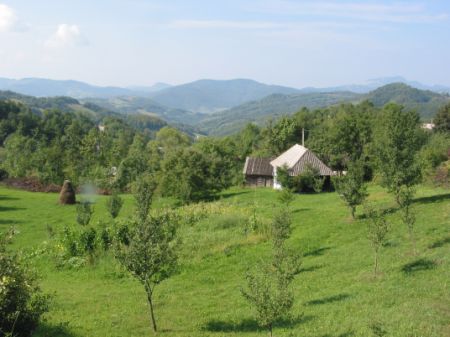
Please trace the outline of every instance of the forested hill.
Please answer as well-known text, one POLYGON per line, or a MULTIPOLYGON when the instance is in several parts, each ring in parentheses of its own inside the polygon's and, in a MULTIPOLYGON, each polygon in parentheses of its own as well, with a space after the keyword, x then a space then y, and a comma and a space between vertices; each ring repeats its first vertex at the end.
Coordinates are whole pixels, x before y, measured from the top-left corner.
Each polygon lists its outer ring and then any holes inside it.
POLYGON ((86 103, 92 103, 108 110, 112 110, 117 111, 123 114, 142 114, 159 117, 170 123, 194 125, 204 118, 203 114, 195 113, 193 112, 175 108, 170 108, 162 105, 147 97, 127 96, 120 96, 107 99, 97 98, 90 98, 81 100, 86 103))
POLYGON ((421 115, 422 119, 429 119, 433 117, 441 106, 445 105, 450 100, 450 96, 447 94, 441 94, 427 90, 421 90, 402 83, 392 83, 379 88, 362 97, 372 102, 376 106, 382 106, 390 102, 394 102, 403 105, 406 109, 415 110, 421 115))
POLYGON ((370 100, 376 107, 381 107, 390 102, 397 103, 403 105, 408 109, 414 110, 418 112, 423 120, 428 120, 434 116, 440 107, 450 101, 450 96, 447 94, 440 94, 427 90, 423 90, 417 89, 402 83, 394 83, 386 85, 367 94, 359 94, 351 92, 309 93, 305 93, 289 95, 284 95, 280 94, 267 96, 262 99, 245 103, 227 110, 212 114, 202 121, 198 126, 203 132, 213 135, 226 135, 237 131, 244 127, 247 123, 252 122, 260 125, 265 123, 268 118, 273 118, 278 116, 291 114, 299 110, 304 107, 309 108, 318 108, 348 102, 360 102, 366 100, 370 100))
POLYGON ((266 96, 277 93, 282 94, 291 94, 299 92, 297 89, 275 85, 269 85, 246 79, 220 80, 206 80, 206 79, 172 87, 150 95, 155 101, 166 106, 203 113, 209 113, 223 110, 251 101, 261 99, 266 96))
POLYGON ((119 115, 115 111, 103 108, 95 104, 89 103, 82 103, 78 100, 74 98, 65 96, 49 97, 37 97, 19 94, 11 91, 0 91, 0 100, 8 100, 24 104, 32 111, 36 113, 41 113, 45 110, 50 110, 54 109, 64 111, 62 112, 80 113, 97 120, 109 115, 119 115))
POLYGON ((336 92, 332 93, 313 93, 286 95, 274 94, 266 97, 260 100, 248 102, 228 110, 213 114, 199 124, 199 128, 204 132, 213 135, 224 135, 236 132, 244 127, 247 123, 252 122, 261 125, 270 118, 276 118, 283 115, 295 113, 303 107, 311 108, 311 109, 323 107, 343 102, 356 101, 360 100, 360 95, 350 92, 336 92))

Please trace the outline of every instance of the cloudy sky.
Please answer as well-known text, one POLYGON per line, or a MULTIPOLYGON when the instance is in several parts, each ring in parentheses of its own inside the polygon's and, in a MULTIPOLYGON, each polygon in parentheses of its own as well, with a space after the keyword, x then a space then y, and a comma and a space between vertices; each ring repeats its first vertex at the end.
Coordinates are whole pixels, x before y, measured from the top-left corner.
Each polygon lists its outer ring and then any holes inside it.
POLYGON ((405 1, 401 2, 386 1, 278 0, 184 0, 0 0, 0 77, 18 78, 29 77, 42 77, 56 79, 75 79, 99 85, 150 85, 159 81, 177 84, 203 78, 223 79, 238 78, 250 78, 264 82, 300 87, 360 83, 372 78, 398 75, 429 84, 450 84, 450 1, 442 0, 405 1))

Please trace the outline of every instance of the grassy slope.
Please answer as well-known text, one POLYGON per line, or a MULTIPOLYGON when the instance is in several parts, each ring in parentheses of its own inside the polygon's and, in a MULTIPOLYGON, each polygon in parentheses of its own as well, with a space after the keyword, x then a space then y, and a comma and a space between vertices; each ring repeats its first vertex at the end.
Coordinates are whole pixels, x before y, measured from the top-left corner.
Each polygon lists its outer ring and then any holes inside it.
MULTIPOLYGON (((368 324, 375 319, 383 322, 389 336, 441 337, 450 335, 450 197, 449 191, 424 188, 418 190, 415 206, 417 218, 418 257, 412 256, 406 228, 399 222, 399 216, 395 211, 389 217, 392 227, 389 244, 382 252, 381 261, 382 276, 376 281, 372 276, 372 252, 366 237, 366 227, 363 221, 349 221, 348 212, 334 193, 315 195, 299 195, 293 204, 294 230, 290 244, 304 254, 303 271, 297 276, 294 286, 295 293, 294 318, 275 329, 275 336, 369 336, 368 324), (417 264, 408 272, 402 271, 411 261, 417 264)), ((268 254, 269 244, 254 235, 246 237, 241 228, 221 226, 216 217, 191 227, 182 227, 179 232, 183 238, 182 263, 179 274, 161 284, 156 291, 156 310, 157 320, 164 336, 252 336, 263 335, 252 319, 252 313, 240 294, 245 269, 268 254)), ((46 322, 36 336, 151 336, 148 311, 143 289, 137 282, 123 273, 110 257, 104 257, 96 265, 78 270, 56 270, 49 258, 41 257, 34 262, 42 275, 42 286, 46 291, 55 293, 55 300, 46 322)), ((11 222, 21 231, 12 247, 29 249, 38 247, 47 238, 46 223, 58 228, 75 219, 74 207, 56 205, 56 194, 29 193, 0 187, 0 230, 7 228, 11 222)), ((225 194, 222 203, 241 209, 256 201, 260 214, 267 218, 271 217, 276 206, 276 192, 264 188, 256 191, 233 189, 225 194)), ((370 187, 371 199, 390 206, 392 200, 378 187, 370 187)), ((105 218, 104 198, 100 196, 96 208, 96 219, 105 218)), ((127 195, 122 218, 132 213, 132 199, 127 195)))

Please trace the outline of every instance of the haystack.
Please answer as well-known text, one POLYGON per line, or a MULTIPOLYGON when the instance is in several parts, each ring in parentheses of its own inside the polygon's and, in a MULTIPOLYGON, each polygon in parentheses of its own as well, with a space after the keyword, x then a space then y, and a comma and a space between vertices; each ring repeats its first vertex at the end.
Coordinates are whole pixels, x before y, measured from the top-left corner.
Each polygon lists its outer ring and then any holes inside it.
POLYGON ((75 191, 72 184, 69 180, 65 180, 60 193, 59 199, 59 203, 65 205, 71 204, 75 204, 76 200, 75 191))

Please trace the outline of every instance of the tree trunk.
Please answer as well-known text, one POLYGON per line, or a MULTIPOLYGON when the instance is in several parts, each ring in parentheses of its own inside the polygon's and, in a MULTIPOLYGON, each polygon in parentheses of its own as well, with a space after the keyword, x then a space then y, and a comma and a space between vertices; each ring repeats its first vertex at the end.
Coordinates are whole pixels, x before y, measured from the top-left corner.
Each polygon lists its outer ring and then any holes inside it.
POLYGON ((377 275, 378 263, 378 253, 376 250, 375 255, 375 260, 374 269, 374 273, 375 277, 377 275))
POLYGON ((145 288, 146 288, 148 302, 150 307, 151 318, 151 322, 153 327, 154 332, 157 332, 157 328, 155 319, 153 306, 152 299, 152 290, 150 286, 146 284, 145 288))
POLYGON ((351 214, 353 221, 355 218, 355 211, 356 211, 354 206, 352 206, 351 209, 351 214))
POLYGON ((273 328, 271 323, 269 326, 270 337, 273 337, 273 328))

